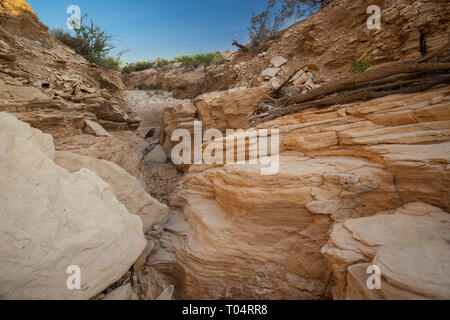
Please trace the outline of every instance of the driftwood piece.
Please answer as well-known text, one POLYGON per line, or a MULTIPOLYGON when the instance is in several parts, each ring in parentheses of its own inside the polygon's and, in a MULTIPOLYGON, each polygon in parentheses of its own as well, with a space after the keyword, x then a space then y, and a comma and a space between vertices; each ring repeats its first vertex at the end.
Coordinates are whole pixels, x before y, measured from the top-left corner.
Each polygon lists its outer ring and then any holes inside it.
POLYGON ((276 97, 279 97, 281 93, 282 89, 283 89, 288 86, 293 82, 292 79, 302 68, 300 68, 298 69, 292 73, 290 75, 275 91, 274 93, 276 97))
POLYGON ((250 120, 252 126, 290 114, 297 113, 309 108, 320 108, 360 101, 368 100, 396 94, 409 94, 428 90, 440 84, 446 85, 450 84, 450 74, 436 75, 411 79, 398 78, 397 81, 376 85, 369 86, 346 92, 332 95, 316 100, 308 102, 298 103, 285 107, 275 109, 275 110, 258 115, 253 116, 250 120))
MULTIPOLYGON (((404 61, 396 62, 350 77, 329 83, 305 93, 283 98, 276 100, 275 106, 272 110, 261 112, 256 109, 253 116, 249 119, 251 127, 260 123, 272 120, 285 115, 299 112, 308 108, 321 108, 330 106, 383 97, 394 94, 402 94, 413 93, 428 90, 440 84, 447 85, 450 83, 450 62, 431 63, 426 62, 442 55, 450 49, 450 37, 446 44, 416 61, 404 61)), ((278 94, 283 87, 289 84, 295 72, 278 88, 278 94)))
POLYGON ((248 52, 248 48, 245 46, 239 43, 235 40, 234 39, 232 45, 238 47, 241 51, 246 52, 248 52))
POLYGON ((432 72, 441 72, 450 70, 450 63, 420 63, 408 61, 394 63, 372 70, 365 73, 326 84, 305 94, 301 94, 289 97, 281 101, 277 106, 282 107, 322 98, 327 95, 335 93, 339 91, 348 90, 363 82, 368 82, 378 80, 400 74, 405 73, 432 72))

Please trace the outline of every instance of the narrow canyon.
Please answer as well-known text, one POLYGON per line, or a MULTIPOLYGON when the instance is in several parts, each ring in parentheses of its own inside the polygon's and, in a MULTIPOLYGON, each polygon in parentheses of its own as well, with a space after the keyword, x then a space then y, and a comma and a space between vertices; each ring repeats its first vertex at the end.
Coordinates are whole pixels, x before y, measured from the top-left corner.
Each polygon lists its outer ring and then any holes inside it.
POLYGON ((0 299, 193 300, 241 300, 450 299, 450 7, 446 0, 372 0, 382 11, 382 29, 373 31, 366 28, 366 0, 334 0, 310 17, 280 32, 256 52, 244 50, 224 52, 224 64, 187 71, 175 63, 165 70, 150 69, 126 74, 106 69, 87 60, 56 39, 24 0, 0 0, 0 299), (194 123, 202 123, 201 137, 210 129, 223 136, 201 142, 200 150, 222 151, 229 140, 233 140, 232 159, 243 149, 246 162, 180 163, 173 161, 174 150, 181 141, 172 138, 181 129, 193 138, 198 134, 194 123), (262 163, 250 161, 258 142, 244 135, 250 130, 279 135, 279 146, 267 155, 279 165, 276 174, 261 175, 262 163), (80 290, 67 290, 70 266, 81 269, 80 290), (371 265, 381 269, 381 288, 373 290, 367 286, 371 265), (367 56, 375 63, 363 72, 352 72, 352 62, 367 56))

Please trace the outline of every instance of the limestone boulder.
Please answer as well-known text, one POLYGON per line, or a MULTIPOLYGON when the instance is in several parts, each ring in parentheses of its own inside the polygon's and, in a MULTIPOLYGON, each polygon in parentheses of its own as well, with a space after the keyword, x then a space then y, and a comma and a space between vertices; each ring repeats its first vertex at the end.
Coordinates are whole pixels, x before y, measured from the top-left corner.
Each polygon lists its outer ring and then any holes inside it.
POLYGON ((276 68, 278 68, 285 64, 286 62, 287 64, 287 60, 284 57, 280 56, 276 56, 278 57, 274 57, 271 61, 271 64, 276 68))
POLYGON ((281 70, 281 68, 267 68, 261 74, 264 79, 269 80, 277 75, 281 70))
POLYGON ((132 176, 119 166, 109 161, 97 159, 68 152, 57 151, 55 162, 60 166, 67 169, 72 172, 76 172, 84 168, 88 169, 94 172, 101 178, 108 183, 118 200, 123 203, 130 213, 137 215, 142 219, 144 232, 146 232, 156 225, 160 226, 165 225, 168 219, 168 207, 150 196, 144 189, 135 177, 132 176))
POLYGON ((32 128, 28 124, 18 121, 12 114, 0 113, 0 215, 0 241, 2 245, 0 251, 0 299, 90 299, 121 278, 133 264, 145 248, 146 243, 140 218, 129 213, 125 206, 117 200, 110 186, 91 171, 85 169, 72 173, 56 165, 39 143, 32 128), (71 266, 77 266, 81 272, 81 290, 69 290, 66 284, 70 275, 66 273, 71 266))
POLYGON ((450 231, 450 215, 439 208, 421 203, 410 203, 393 212, 365 218, 351 219, 342 224, 338 224, 333 227, 329 242, 322 250, 334 274, 335 280, 333 295, 335 299, 450 299, 450 293, 450 231), (381 288, 377 290, 368 290, 367 282, 368 278, 367 269, 371 265, 378 266, 381 271, 381 288))

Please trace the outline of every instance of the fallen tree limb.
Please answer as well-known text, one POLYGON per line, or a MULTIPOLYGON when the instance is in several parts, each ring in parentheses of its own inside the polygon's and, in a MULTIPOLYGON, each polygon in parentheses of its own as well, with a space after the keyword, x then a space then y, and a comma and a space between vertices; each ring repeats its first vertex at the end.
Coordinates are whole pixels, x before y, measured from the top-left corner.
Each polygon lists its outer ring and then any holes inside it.
POLYGON ((239 43, 235 40, 234 39, 232 45, 238 47, 241 51, 246 52, 250 51, 249 50, 247 47, 239 43))
MULTIPOLYGON (((417 61, 405 61, 395 62, 370 71, 347 78, 326 84, 321 87, 304 94, 298 94, 293 96, 275 100, 275 107, 268 111, 255 110, 254 114, 249 120, 251 126, 289 114, 299 112, 308 108, 321 108, 341 104, 373 99, 394 94, 405 94, 418 92, 428 90, 440 84, 450 84, 450 78, 448 74, 450 68, 450 63, 445 59, 446 62, 434 63, 426 62, 432 59, 438 57, 450 49, 450 37, 446 44, 425 56, 417 61)), ((295 72, 276 90, 279 94, 284 86, 288 86, 296 72, 295 72)))
POLYGON ((292 83, 292 79, 299 71, 303 69, 304 68, 300 68, 298 69, 292 73, 291 74, 287 79, 287 80, 282 83, 284 84, 282 84, 276 89, 274 93, 276 97, 279 97, 282 90, 284 88, 288 86, 292 83))
POLYGON ((359 75, 326 84, 305 94, 296 95, 285 99, 278 104, 277 107, 282 107, 322 98, 330 94, 349 89, 363 82, 368 82, 385 78, 400 74, 407 73, 430 72, 441 72, 450 70, 450 63, 420 63, 408 61, 394 63, 359 75))
POLYGON ((440 84, 450 84, 450 75, 446 74, 425 78, 393 81, 395 82, 355 90, 342 94, 338 94, 334 95, 310 102, 298 103, 287 107, 277 108, 275 110, 254 116, 250 118, 250 126, 252 127, 260 123, 268 121, 290 114, 297 113, 306 109, 313 108, 322 108, 334 105, 346 104, 357 101, 363 101, 378 98, 395 94, 409 94, 428 90, 440 84))

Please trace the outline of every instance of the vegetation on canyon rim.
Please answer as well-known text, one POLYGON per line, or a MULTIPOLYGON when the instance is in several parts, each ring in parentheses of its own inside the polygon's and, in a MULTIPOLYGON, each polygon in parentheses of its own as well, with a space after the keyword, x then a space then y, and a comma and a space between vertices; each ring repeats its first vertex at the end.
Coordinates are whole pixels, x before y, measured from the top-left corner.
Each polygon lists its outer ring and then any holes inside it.
POLYGON ((261 13, 253 13, 250 21, 250 25, 248 28, 250 42, 245 46, 240 44, 236 41, 233 41, 233 45, 237 47, 242 51, 249 51, 256 53, 264 51, 267 47, 267 42, 277 36, 281 30, 290 26, 316 12, 321 8, 328 4, 329 0, 266 0, 266 7, 261 13))
MULTIPOLYGON (((86 24, 87 15, 83 15, 80 26, 74 29, 74 34, 58 29, 51 30, 52 34, 60 41, 72 48, 75 52, 81 55, 91 62, 108 69, 120 71, 125 74, 141 71, 153 68, 162 71, 166 71, 172 63, 179 62, 187 71, 191 71, 203 65, 205 72, 210 65, 222 65, 226 61, 220 51, 180 55, 171 60, 160 58, 150 61, 140 61, 123 65, 121 58, 123 52, 114 57, 109 54, 115 47, 113 43, 113 37, 91 20, 86 24)), ((327 0, 267 0, 266 7, 261 13, 253 13, 250 20, 249 35, 250 42, 246 46, 240 45, 236 40, 232 43, 245 51, 249 49, 253 52, 259 52, 264 50, 267 41, 277 36, 281 30, 316 12, 328 2, 327 0)))
POLYGON ((113 36, 109 34, 91 20, 90 23, 86 23, 87 15, 86 15, 81 19, 81 23, 79 27, 74 29, 74 35, 61 29, 55 29, 50 31, 57 39, 71 48, 77 53, 84 57, 91 62, 108 69, 120 71, 122 63, 121 58, 122 53, 115 57, 110 55, 110 53, 115 47, 113 44, 113 36))
POLYGON ((130 63, 122 68, 122 73, 127 74, 134 72, 142 71, 153 68, 163 71, 169 67, 171 63, 180 63, 184 67, 185 71, 191 71, 195 69, 200 66, 204 66, 205 73, 208 66, 215 65, 219 65, 225 63, 225 59, 222 54, 218 51, 214 52, 204 53, 199 53, 190 55, 186 54, 176 57, 171 61, 167 59, 158 58, 152 61, 139 61, 135 63, 130 63))

